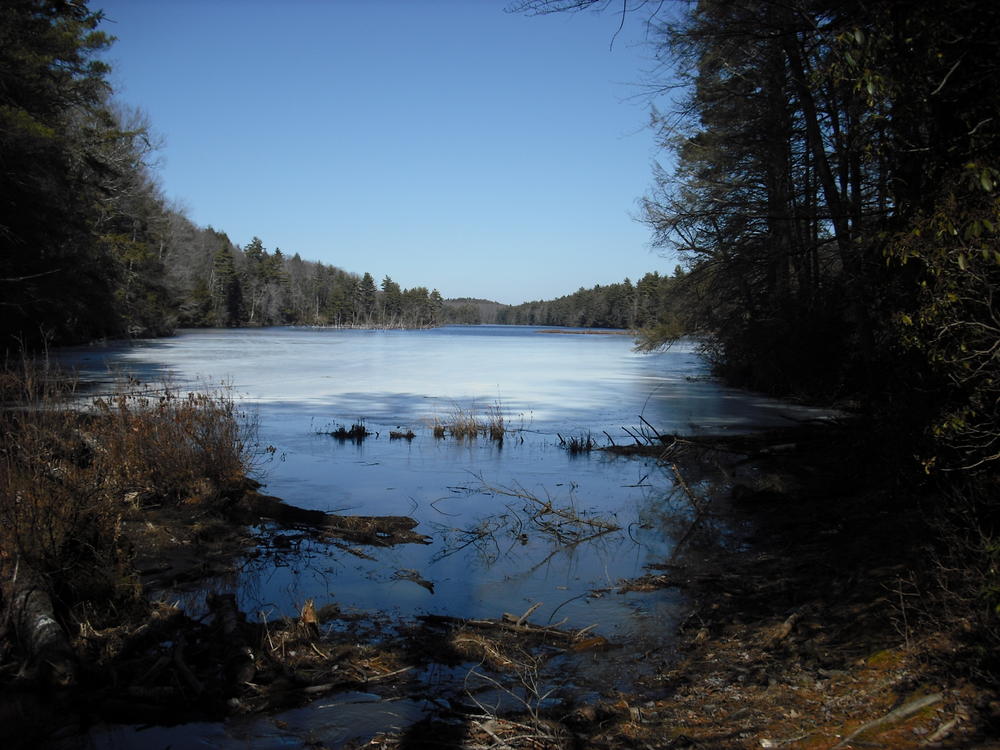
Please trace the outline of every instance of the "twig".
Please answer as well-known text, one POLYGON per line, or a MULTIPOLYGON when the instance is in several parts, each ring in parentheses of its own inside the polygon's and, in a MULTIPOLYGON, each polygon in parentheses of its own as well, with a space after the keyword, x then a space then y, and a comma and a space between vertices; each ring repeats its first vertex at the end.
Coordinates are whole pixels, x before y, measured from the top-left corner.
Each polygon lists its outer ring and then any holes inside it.
POLYGON ((699 519, 703 512, 703 509, 701 505, 687 483, 684 479, 676 463, 671 463, 670 467, 679 485, 685 493, 696 512, 699 519))
MULTIPOLYGON (((659 431, 649 422, 640 414, 639 419, 652 430, 654 435, 662 442, 659 431)), ((652 441, 649 442, 652 444, 652 441)))
POLYGON ((412 665, 390 672, 365 678, 365 682, 368 683, 390 678, 391 677, 404 673, 413 669, 412 665))
POLYGON ((543 602, 537 602, 530 607, 516 620, 515 624, 519 626, 522 625, 529 616, 540 607, 542 606, 543 602))
MULTIPOLYGON (((497 735, 484 723, 476 721, 475 726, 491 737, 494 741, 498 743, 497 747, 502 748, 507 748, 511 747, 497 735)), ((492 719, 488 720, 492 722, 492 719)))
POLYGON ((642 445, 642 440, 634 433, 628 428, 623 425, 620 427, 635 441, 636 445, 642 445))
POLYGON ((590 591, 577 595, 566 600, 559 605, 554 609, 550 615, 549 622, 551 622, 557 612, 564 606, 569 603, 578 599, 590 596, 590 591))

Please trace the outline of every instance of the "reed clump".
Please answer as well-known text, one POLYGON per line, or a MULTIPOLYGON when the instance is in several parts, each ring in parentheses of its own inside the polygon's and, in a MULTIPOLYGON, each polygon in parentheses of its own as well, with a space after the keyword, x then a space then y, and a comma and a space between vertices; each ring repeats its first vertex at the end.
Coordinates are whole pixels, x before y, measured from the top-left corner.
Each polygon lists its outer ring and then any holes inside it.
POLYGON ((567 439, 557 434, 561 445, 565 447, 571 455, 576 455, 590 452, 598 447, 597 443, 590 432, 583 434, 571 436, 567 439))
POLYGON ((497 403, 486 408, 484 417, 478 416, 474 408, 467 409, 456 405, 448 418, 444 420, 435 417, 432 427, 432 433, 435 438, 441 439, 448 435, 460 439, 472 440, 482 436, 500 444, 510 430, 506 424, 501 403, 497 403))
POLYGON ((338 425, 336 429, 317 433, 327 435, 341 442, 352 441, 359 444, 373 434, 366 427, 363 421, 352 424, 348 429, 342 425, 338 425))
POLYGON ((480 433, 484 431, 484 425, 472 410, 465 410, 460 407, 456 407, 452 415, 448 425, 448 430, 451 435, 459 439, 466 439, 471 440, 476 438, 480 433))
POLYGON ((502 442, 507 431, 505 427, 505 422, 501 405, 498 402, 486 409, 485 431, 491 440, 498 442, 502 442))

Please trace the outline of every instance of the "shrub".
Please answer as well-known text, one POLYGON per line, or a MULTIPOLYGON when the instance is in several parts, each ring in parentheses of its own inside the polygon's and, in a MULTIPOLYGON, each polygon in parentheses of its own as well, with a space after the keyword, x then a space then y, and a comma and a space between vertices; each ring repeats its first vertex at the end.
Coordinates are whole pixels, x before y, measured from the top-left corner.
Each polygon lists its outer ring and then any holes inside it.
POLYGON ((123 498, 134 493, 164 501, 196 500, 219 494, 240 483, 253 467, 253 452, 256 421, 240 409, 228 391, 177 393, 169 387, 153 393, 134 387, 120 390, 113 396, 94 400, 96 415, 93 423, 107 490, 113 496, 123 498))
POLYGON ((71 381, 47 365, 25 364, 20 371, 4 371, 4 408, 0 410, 0 572, 8 581, 19 565, 40 575, 56 598, 68 606, 87 599, 111 604, 139 593, 130 570, 131 548, 123 532, 126 516, 143 501, 163 503, 221 498, 229 490, 244 483, 246 474, 252 469, 255 421, 246 417, 227 392, 178 394, 170 389, 151 391, 132 380, 124 384, 113 396, 95 399, 92 409, 83 408, 71 381))

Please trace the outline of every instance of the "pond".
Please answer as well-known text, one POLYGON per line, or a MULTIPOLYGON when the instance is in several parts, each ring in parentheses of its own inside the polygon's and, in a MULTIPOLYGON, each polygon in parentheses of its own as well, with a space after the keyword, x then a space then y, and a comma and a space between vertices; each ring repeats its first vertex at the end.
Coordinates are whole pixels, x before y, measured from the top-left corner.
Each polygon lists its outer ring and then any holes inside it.
MULTIPOLYGON (((364 549, 364 558, 335 546, 301 543, 281 555, 248 557, 236 579, 218 583, 237 592, 242 611, 268 619, 296 612, 307 599, 401 621, 424 613, 491 618, 536 607, 531 620, 540 624, 564 620, 571 629, 593 625, 605 638, 662 645, 684 610, 677 592, 614 593, 619 581, 639 576, 670 557, 680 518, 690 511, 684 498, 673 492, 672 477, 650 459, 616 458, 598 451, 573 453, 565 445, 573 438, 628 444, 642 433, 717 433, 783 425, 821 413, 718 385, 689 342, 655 354, 637 354, 628 335, 562 335, 529 326, 455 326, 421 331, 378 331, 290 328, 183 331, 173 338, 63 350, 59 360, 77 370, 89 390, 101 392, 125 372, 144 382, 166 381, 183 391, 226 384, 259 423, 264 491, 301 507, 340 513, 411 516, 430 543, 364 549), (452 423, 458 415, 503 419, 505 439, 435 437, 435 425, 452 423), (567 526, 537 523, 533 516, 543 502, 578 521, 567 526), (362 441, 338 440, 327 433, 361 423, 372 434, 362 441), (391 432, 413 433, 413 438, 390 438, 391 432)), ((642 668, 613 657, 589 660, 590 678, 613 685, 642 668)), ((104 738, 105 746, 130 746, 128 740, 104 738)))

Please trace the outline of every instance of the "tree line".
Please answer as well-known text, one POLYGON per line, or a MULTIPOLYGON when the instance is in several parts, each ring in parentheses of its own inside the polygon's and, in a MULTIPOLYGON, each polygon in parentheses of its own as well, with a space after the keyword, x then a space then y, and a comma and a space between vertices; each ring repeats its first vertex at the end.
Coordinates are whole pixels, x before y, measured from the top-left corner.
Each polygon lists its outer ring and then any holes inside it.
POLYGON ((504 307, 497 311, 496 322, 503 324, 611 328, 635 330, 673 325, 677 323, 674 289, 676 281, 684 275, 682 269, 677 269, 674 276, 662 276, 657 272, 649 272, 635 283, 627 278, 621 282, 595 286, 589 289, 582 288, 571 294, 547 301, 535 301, 504 307))
POLYGON ((656 272, 648 272, 634 284, 628 277, 621 282, 580 289, 573 293, 550 300, 529 301, 516 305, 507 305, 488 300, 464 298, 445 300, 442 318, 443 322, 453 324, 529 325, 624 329, 644 332, 645 337, 683 334, 677 286, 686 273, 678 265, 672 276, 663 276, 656 272))
POLYGON ((416 328, 438 325, 442 319, 443 300, 439 292, 422 287, 403 289, 387 275, 378 286, 370 273, 358 275, 321 262, 303 260, 298 253, 287 255, 277 248, 270 253, 260 238, 254 237, 244 248, 232 243, 226 235, 211 228, 199 230, 180 216, 178 222, 184 231, 175 236, 167 252, 167 277, 177 300, 176 324, 182 327, 221 326, 318 325, 322 326, 416 328))

